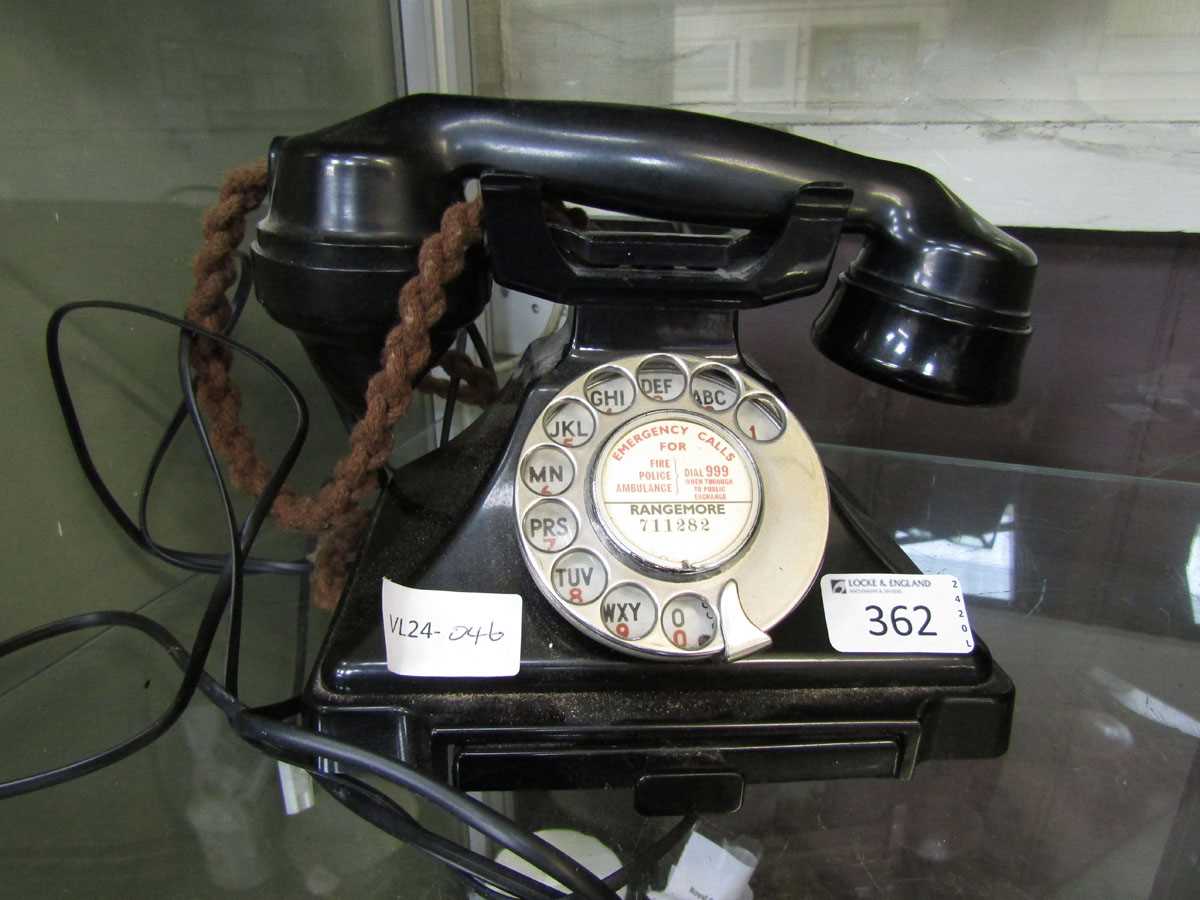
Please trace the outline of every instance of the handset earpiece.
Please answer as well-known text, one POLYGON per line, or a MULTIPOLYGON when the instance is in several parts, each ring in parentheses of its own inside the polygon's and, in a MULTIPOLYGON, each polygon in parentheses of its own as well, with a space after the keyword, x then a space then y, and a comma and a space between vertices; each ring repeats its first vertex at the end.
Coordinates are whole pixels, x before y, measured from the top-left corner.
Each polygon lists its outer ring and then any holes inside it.
POLYGON ((1020 365, 1031 335, 1030 298, 1037 259, 1027 246, 984 220, 933 177, 912 167, 890 165, 894 183, 885 187, 877 183, 861 186, 855 205, 861 208, 857 229, 865 233, 864 248, 845 273, 840 275, 830 300, 813 324, 813 341, 828 358, 869 379, 931 399, 964 404, 995 404, 1010 401, 1017 391, 1020 365))
POLYGON ((1031 333, 1028 316, 1013 316, 900 289, 889 283, 856 275, 852 270, 840 276, 831 298, 814 323, 812 335, 817 348, 831 360, 856 373, 877 382, 935 400, 965 404, 996 404, 1008 402, 1016 395, 1020 367, 1031 333))

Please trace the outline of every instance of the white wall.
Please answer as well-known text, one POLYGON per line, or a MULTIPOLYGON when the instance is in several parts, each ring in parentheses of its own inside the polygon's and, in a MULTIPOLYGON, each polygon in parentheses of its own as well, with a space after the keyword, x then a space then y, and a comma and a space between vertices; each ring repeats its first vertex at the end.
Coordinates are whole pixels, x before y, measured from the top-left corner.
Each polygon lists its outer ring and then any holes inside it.
POLYGON ((1003 224, 1139 230, 1198 230, 1200 221, 1200 5, 1192 0, 1030 0, 996 3, 975 0, 777 0, 754 2, 529 0, 492 0, 472 6, 476 70, 489 75, 482 89, 514 96, 600 99, 670 105, 767 123, 870 155, 903 160, 931 170, 988 218, 1003 224))

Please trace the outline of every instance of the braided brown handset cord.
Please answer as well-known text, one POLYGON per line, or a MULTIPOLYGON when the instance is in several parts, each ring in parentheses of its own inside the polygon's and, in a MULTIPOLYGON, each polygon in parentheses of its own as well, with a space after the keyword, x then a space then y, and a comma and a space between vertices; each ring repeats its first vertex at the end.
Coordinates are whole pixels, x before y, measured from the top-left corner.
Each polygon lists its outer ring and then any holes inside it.
MULTIPOLYGON (((272 504, 272 514, 284 527, 318 536, 312 581, 313 603, 329 610, 336 605, 369 514, 360 503, 378 489, 375 473, 386 463, 393 448, 392 428, 411 406, 414 381, 431 362, 430 330, 446 310, 445 286, 462 272, 467 249, 480 239, 481 202, 477 199, 451 204, 442 217, 440 230, 423 240, 418 256, 418 270, 399 292, 397 321, 386 336, 379 369, 366 388, 366 411, 351 431, 348 451, 335 465, 332 477, 315 495, 305 496, 286 486, 272 504)), ((193 263, 195 285, 187 306, 186 319, 213 330, 223 329, 232 313, 225 294, 238 278, 234 256, 245 234, 246 217, 263 202, 269 185, 265 160, 230 171, 222 185, 218 201, 203 217, 203 241, 193 263)), ((230 375, 231 353, 213 341, 196 340, 190 360, 197 378, 197 398, 206 416, 213 446, 229 467, 230 478, 239 489, 258 497, 269 480, 271 467, 258 455, 253 438, 240 420, 241 394, 230 375)), ((465 357, 449 354, 440 361, 452 374, 466 376, 471 397, 485 400, 495 385, 482 378, 465 357)), ((444 385, 427 381, 420 386, 444 394, 444 385)))

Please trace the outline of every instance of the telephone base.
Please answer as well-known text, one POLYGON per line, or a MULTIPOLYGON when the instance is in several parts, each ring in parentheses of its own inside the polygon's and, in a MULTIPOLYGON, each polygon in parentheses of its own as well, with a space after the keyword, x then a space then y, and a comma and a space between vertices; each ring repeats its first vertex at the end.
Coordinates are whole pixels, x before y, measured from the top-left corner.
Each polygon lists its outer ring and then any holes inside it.
MULTIPOLYGON (((645 814, 730 811, 740 804, 743 784, 854 777, 909 778, 922 760, 997 757, 1008 747, 1015 687, 979 638, 968 655, 838 653, 830 646, 818 587, 771 634, 772 646, 734 662, 714 660, 674 663, 625 657, 585 637, 542 601, 521 558, 511 515, 511 485, 516 463, 509 436, 541 409, 537 393, 554 387, 534 384, 520 397, 520 385, 470 429, 470 434, 400 470, 377 510, 367 549, 322 649, 305 696, 308 719, 319 731, 403 761, 467 791, 633 787, 636 807, 645 814), (404 678, 387 670, 379 600, 381 577, 414 587, 518 593, 524 598, 521 668, 516 677, 500 679, 404 678)), ((869 521, 831 474, 832 516, 823 572, 919 572, 896 544, 869 521)))

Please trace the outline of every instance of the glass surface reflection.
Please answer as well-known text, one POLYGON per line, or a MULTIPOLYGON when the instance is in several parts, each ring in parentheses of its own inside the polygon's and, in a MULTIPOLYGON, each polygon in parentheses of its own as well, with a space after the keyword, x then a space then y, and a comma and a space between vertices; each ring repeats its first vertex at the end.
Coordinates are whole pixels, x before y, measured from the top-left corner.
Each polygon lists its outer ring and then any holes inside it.
POLYGON ((922 571, 931 574, 950 573, 960 577, 968 596, 1007 604, 1012 602, 1015 551, 1014 532, 1015 515, 1014 504, 1006 505, 994 530, 978 534, 959 534, 944 538, 929 538, 929 532, 919 528, 895 531, 895 539, 922 571))
POLYGON ((1187 562, 1185 568, 1185 576, 1191 599, 1193 620, 1195 624, 1200 625, 1200 525, 1198 525, 1192 539, 1187 562))

